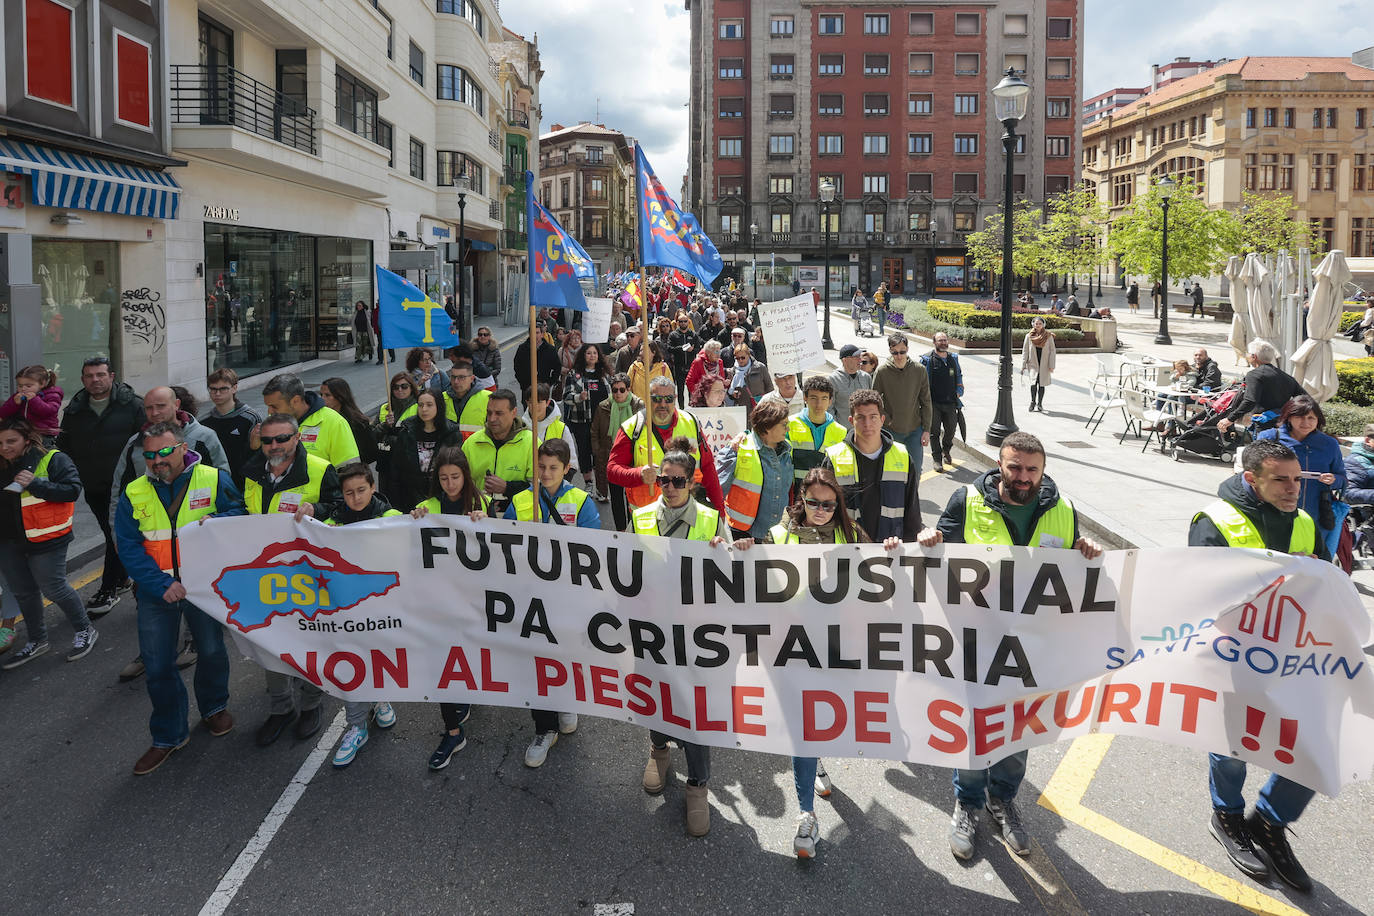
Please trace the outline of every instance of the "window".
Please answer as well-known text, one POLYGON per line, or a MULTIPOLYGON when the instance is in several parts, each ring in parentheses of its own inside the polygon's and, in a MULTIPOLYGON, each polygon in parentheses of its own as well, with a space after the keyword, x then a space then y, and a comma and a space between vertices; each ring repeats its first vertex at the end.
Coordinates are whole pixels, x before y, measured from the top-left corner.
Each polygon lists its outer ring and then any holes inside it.
POLYGON ((721 58, 719 61, 719 77, 722 79, 743 79, 743 58, 721 58))
POLYGON ((1268 107, 1264 109, 1263 120, 1263 126, 1267 128, 1273 127, 1277 127, 1277 108, 1268 107))
POLYGON ((885 116, 889 114, 889 96, 886 94, 869 93, 864 95, 864 112, 865 116, 885 116))
POLYGON ((1024 73, 1027 68, 1027 56, 1024 54, 1004 54, 1003 65, 1001 69, 1004 71, 1009 67, 1013 68, 1018 74, 1024 73))
POLYGON ((722 119, 737 119, 743 117, 744 101, 743 97, 722 97, 719 101, 719 117, 722 119))
POLYGON ((720 21, 719 28, 719 38, 726 40, 742 39, 744 37, 743 20, 739 19, 725 19, 720 21))
POLYGON ((1362 154, 1354 154, 1353 159, 1352 190, 1362 191, 1366 189, 1365 170, 1366 155, 1362 154))
POLYGON ((1244 155, 1244 189, 1253 191, 1258 189, 1257 169, 1258 155, 1253 153, 1248 153, 1244 155))
POLYGON ((881 233, 885 232, 885 213, 864 213, 864 231, 867 233, 881 233))
POLYGON ((792 216, 791 212, 771 213, 770 224, 771 232, 775 234, 785 234, 791 232, 792 216))
POLYGON ((973 155, 978 153, 978 141, 979 135, 975 134, 955 134, 954 139, 954 151, 956 155, 973 155))
POLYGON ((863 177, 863 191, 867 194, 886 194, 888 187, 888 176, 885 174, 865 174, 863 177))
POLYGON ((886 14, 865 14, 864 19, 864 33, 868 35, 885 35, 889 34, 890 17, 886 14))
POLYGON ((769 177, 769 194, 793 194, 794 180, 792 175, 781 176, 775 175, 769 177))
POLYGON ((1277 178, 1277 154, 1273 153, 1261 154, 1260 163, 1259 186, 1261 190, 1275 190, 1277 178))
POLYGON ((769 137, 768 155, 773 156, 780 156, 791 157, 794 152, 794 146, 795 136, 788 134, 782 135, 774 134, 769 137))
POLYGON ((460 67, 440 64, 437 69, 437 98, 445 100, 452 100, 466 103, 480 114, 485 114, 484 94, 482 89, 467 71, 460 67))
POLYGON ((122 124, 152 130, 151 90, 152 80, 151 72, 152 50, 151 45, 116 29, 113 33, 115 58, 113 66, 115 78, 114 100, 116 121, 122 124))
POLYGON ((914 12, 909 14, 909 35, 930 35, 934 33, 933 22, 933 14, 928 12, 924 13, 916 13, 914 12))
POLYGON ((955 35, 978 35, 981 31, 981 16, 977 13, 956 13, 954 31, 955 35))
POLYGON ((729 234, 738 235, 740 231, 743 217, 739 214, 721 214, 721 224, 722 232, 729 234))
POLYGON ((1334 232, 1334 218, 1328 217, 1326 218, 1311 218, 1310 223, 1313 236, 1321 240, 1328 251, 1333 246, 1334 232))
POLYGON ((24 21, 21 33, 25 43, 24 61, 25 73, 24 91, 28 96, 70 108, 75 106, 76 14, 72 8, 52 0, 29 0, 24 5, 24 21))
MULTIPOLYGON (((908 227, 910 231, 928 231, 930 228, 930 213, 925 211, 909 212, 908 217, 908 227)), ((907 176, 910 178, 915 176, 907 176)))
POLYGON ((976 94, 971 94, 960 93, 954 95, 954 111, 956 115, 977 115, 979 106, 979 96, 976 94))
POLYGON ((411 177, 421 180, 425 178, 425 145, 412 136, 409 147, 410 153, 409 173, 411 177))
POLYGON ((600 146, 589 146, 585 148, 586 159, 588 163, 598 164, 603 162, 604 148, 600 146))
POLYGON ((1366 241, 1365 224, 1365 219, 1360 217, 1353 217, 1351 221, 1352 233, 1351 256, 1358 257, 1365 256, 1366 241))
POLYGON ((1252 107, 1246 109, 1245 118, 1245 127, 1251 129, 1255 128, 1257 125, 1256 123, 1257 109, 1252 107))
POLYGON ((1026 151, 1025 146, 1025 141, 1026 137, 1025 133, 1020 133, 1016 135, 1016 139, 1013 155, 1024 155, 1026 151))
POLYGON ((912 133, 908 135, 908 155, 930 155, 932 151, 932 134, 926 133, 912 133))
POLYGON ((1046 197, 1066 193, 1069 188, 1069 180, 1068 176, 1060 176, 1050 175, 1045 177, 1045 193, 1046 197))
POLYGON ((844 96, 841 94, 829 94, 823 93, 818 95, 818 114, 824 116, 838 116, 843 114, 843 104, 844 96))
POLYGON ((1046 157, 1068 157, 1070 154, 1070 138, 1066 136, 1051 136, 1046 138, 1046 157))
POLYGON ((793 79, 794 73, 794 55, 771 55, 770 60, 770 78, 776 80, 780 79, 789 80, 793 79))
POLYGON ((976 75, 980 69, 980 55, 976 53, 960 53, 955 55, 955 71, 956 75, 976 75))
POLYGON ((920 193, 931 193, 933 186, 933 175, 930 173, 908 173, 907 178, 907 189, 909 194, 920 193))
POLYGON ((1322 108, 1314 108, 1313 111, 1312 124, 1313 128, 1321 128, 1322 124, 1322 108))
POLYGON ((1326 128, 1335 128, 1338 126, 1337 117, 1338 108, 1330 107, 1326 109, 1326 128))
POLYGON ((795 30, 795 25, 793 16, 774 16, 770 18, 770 36, 776 38, 793 37, 795 30))
POLYGON ((1013 176, 1013 194, 1026 194, 1026 176, 1022 173, 1015 173, 1013 176))
POLYGON ((1337 159, 1337 155, 1333 153, 1324 154, 1316 153, 1311 156, 1311 168, 1310 189, 1329 191, 1335 189, 1335 179, 1337 159))
POLYGON ((739 157, 742 155, 742 138, 721 138, 719 141, 719 155, 726 158, 739 157))
POLYGON ((823 35, 841 35, 844 31, 844 19, 843 15, 820 15, 818 23, 818 34, 823 35))
POLYGON ((376 143, 388 151, 388 168, 394 167, 394 129, 392 124, 379 118, 377 122, 377 132, 376 143))
POLYGON ((926 116, 932 114, 932 104, 933 98, 931 93, 912 93, 908 95, 908 115, 915 116, 926 116))
POLYGON ((865 134, 863 138, 863 151, 864 155, 886 155, 888 152, 888 135, 884 134, 865 134))
POLYGON ((1287 129, 1291 129, 1295 127, 1295 109, 1291 107, 1288 107, 1283 109, 1283 126, 1287 129))
POLYGON ((594 213, 589 216, 588 225, 588 231, 589 239, 593 241, 604 241, 606 236, 605 227, 605 216, 598 213, 594 213))
POLYGON ((889 55, 885 54, 864 54, 864 73, 866 76, 889 75, 889 55))
POLYGON ((970 232, 975 230, 976 226, 976 214, 971 211, 958 211, 954 212, 953 229, 957 232, 970 232))
MULTIPOLYGON (((1161 163, 1150 171, 1150 183, 1154 184, 1165 175, 1170 175, 1177 181, 1191 180, 1200 188, 1204 186, 1206 178, 1206 163, 1201 159, 1190 156, 1179 156, 1161 163)), ((1253 167, 1253 153, 1245 160, 1248 167, 1253 167)))
POLYGON ((914 74, 927 75, 933 72, 933 53, 911 53, 909 56, 909 73, 914 74))
POLYGON ((794 116, 795 104, 795 96, 791 94, 781 94, 776 93, 770 94, 769 111, 769 119, 779 120, 790 119, 794 116))
POLYGON ((589 177, 586 189, 586 199, 602 201, 606 200, 606 192, 605 179, 599 176, 589 177))
POLYGON ((959 194, 968 194, 977 195, 979 192, 979 175, 976 173, 955 173, 954 178, 954 193, 959 194))
POLYGON ((842 155, 843 151, 843 136, 839 134, 819 134, 817 139, 818 141, 817 151, 819 155, 842 155))
POLYGON ((1003 34, 1009 36, 1024 36, 1028 34, 1028 14, 1006 14, 1004 17, 1004 23, 1003 34))
POLYGON ((1282 154, 1281 160, 1280 179, 1280 190, 1293 190, 1294 154, 1282 154))
POLYGON ((1068 18, 1051 17, 1047 21, 1046 37, 1053 40, 1060 39, 1068 39, 1072 38, 1072 20, 1068 18))
POLYGON ((424 82, 423 78, 424 74, 424 55, 423 50, 412 41, 409 44, 409 77, 423 87, 424 82))
POLYGON ((1071 117, 1071 98, 1047 98, 1047 110, 1046 115, 1047 119, 1052 119, 1067 118, 1071 117))
POLYGON ((1357 108, 1355 111, 1355 128, 1363 130, 1366 126, 1367 108, 1357 108))
POLYGON ((1072 58, 1048 58, 1046 72, 1047 79, 1068 79, 1072 78, 1072 58))
POLYGON ((842 75, 844 71, 844 54, 820 54, 818 61, 818 71, 820 76, 831 76, 842 75))
POLYGON ((455 151, 440 150, 436 151, 436 182, 438 186, 454 186, 457 176, 462 173, 463 154, 455 151))
POLYGON ((552 206, 552 186, 550 182, 545 182, 541 184, 540 202, 546 209, 552 206))
POLYGON ((565 208, 571 206, 571 179, 563 178, 560 183, 561 206, 565 208))
POLYGON ((381 9, 374 3, 374 6, 386 21, 388 33, 387 38, 387 56, 389 60, 394 59, 394 40, 395 36, 394 23, 391 16, 381 9))
POLYGON ((743 179, 739 176, 722 176, 718 178, 719 196, 743 196, 743 179))
POLYGON ((1111 190, 1111 201, 1113 207, 1121 207, 1129 204, 1133 201, 1135 176, 1131 174, 1118 174, 1113 176, 1111 190))
POLYGON ((336 65, 336 120, 339 125, 376 143, 377 93, 344 70, 336 65))

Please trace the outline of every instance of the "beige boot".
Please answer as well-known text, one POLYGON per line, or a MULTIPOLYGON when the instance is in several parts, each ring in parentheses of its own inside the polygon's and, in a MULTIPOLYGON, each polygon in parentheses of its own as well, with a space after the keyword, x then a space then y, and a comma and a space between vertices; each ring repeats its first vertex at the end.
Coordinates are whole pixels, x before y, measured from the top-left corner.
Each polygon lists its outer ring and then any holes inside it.
POLYGON ((706 785, 690 785, 686 785, 686 828, 688 835, 696 837, 705 836, 710 830, 710 811, 706 785))
POLYGON ((657 795, 663 792, 670 763, 669 751, 666 747, 661 749, 651 748, 651 754, 645 766, 642 784, 645 791, 651 795, 657 795))

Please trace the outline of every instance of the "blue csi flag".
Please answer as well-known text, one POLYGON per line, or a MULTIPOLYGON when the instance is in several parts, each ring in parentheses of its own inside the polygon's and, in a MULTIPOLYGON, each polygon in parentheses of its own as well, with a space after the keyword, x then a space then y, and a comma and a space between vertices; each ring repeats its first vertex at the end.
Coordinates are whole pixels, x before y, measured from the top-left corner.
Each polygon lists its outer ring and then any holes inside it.
POLYGON ((563 228, 553 216, 534 197, 533 174, 527 171, 525 175, 527 192, 527 223, 530 228, 528 239, 530 301, 531 306, 539 307, 568 308, 580 311, 589 309, 577 278, 583 277, 595 280, 595 267, 587 253, 563 228))
POLYGON ((459 343, 459 337, 442 305, 433 301, 416 286, 397 274, 378 266, 376 270, 379 305, 379 323, 382 339, 388 348, 428 345, 444 348, 455 346, 459 343))
POLYGON ((636 145, 635 151, 640 218, 640 263, 646 265, 679 268, 699 278, 709 286, 723 268, 723 261, 716 248, 700 227, 692 214, 683 212, 668 194, 648 163, 640 146, 636 145))

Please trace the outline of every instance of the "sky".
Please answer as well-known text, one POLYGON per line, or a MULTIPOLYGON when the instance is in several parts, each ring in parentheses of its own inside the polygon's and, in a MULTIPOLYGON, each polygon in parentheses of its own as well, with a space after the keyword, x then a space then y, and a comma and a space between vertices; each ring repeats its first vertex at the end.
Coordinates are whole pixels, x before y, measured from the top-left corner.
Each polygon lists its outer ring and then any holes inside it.
MULTIPOLYGON (((677 197, 688 158, 689 19, 682 0, 505 0, 500 7, 505 26, 531 40, 537 34, 545 75, 539 87, 545 133, 554 122, 571 125, 583 120, 602 123, 641 141, 652 166, 670 193, 677 197)), ((1374 21, 1368 0, 1153 0, 1086 0, 1084 96, 1089 97, 1113 87, 1147 85, 1151 63, 1165 63, 1184 55, 1196 60, 1253 55, 1347 56, 1354 51, 1374 45, 1374 21)))

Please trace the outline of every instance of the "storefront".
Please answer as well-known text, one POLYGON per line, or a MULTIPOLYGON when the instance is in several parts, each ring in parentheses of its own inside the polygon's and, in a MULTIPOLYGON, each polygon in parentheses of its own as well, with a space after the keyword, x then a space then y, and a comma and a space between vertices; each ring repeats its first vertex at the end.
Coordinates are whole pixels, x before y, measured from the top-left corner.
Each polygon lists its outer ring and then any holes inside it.
POLYGON ((968 275, 965 256, 961 255, 936 255, 934 259, 935 267, 935 293, 950 292, 960 293, 965 292, 968 275))
MULTIPOLYGON (((111 241, 34 237, 32 241, 33 279, 39 285, 43 364, 58 371, 61 383, 68 388, 79 381, 80 366, 86 358, 98 355, 108 356, 117 374, 124 365, 119 258, 119 243, 111 241)), ((129 290, 129 309, 124 322, 129 334, 154 339, 166 334, 158 295, 149 290, 129 290)))

